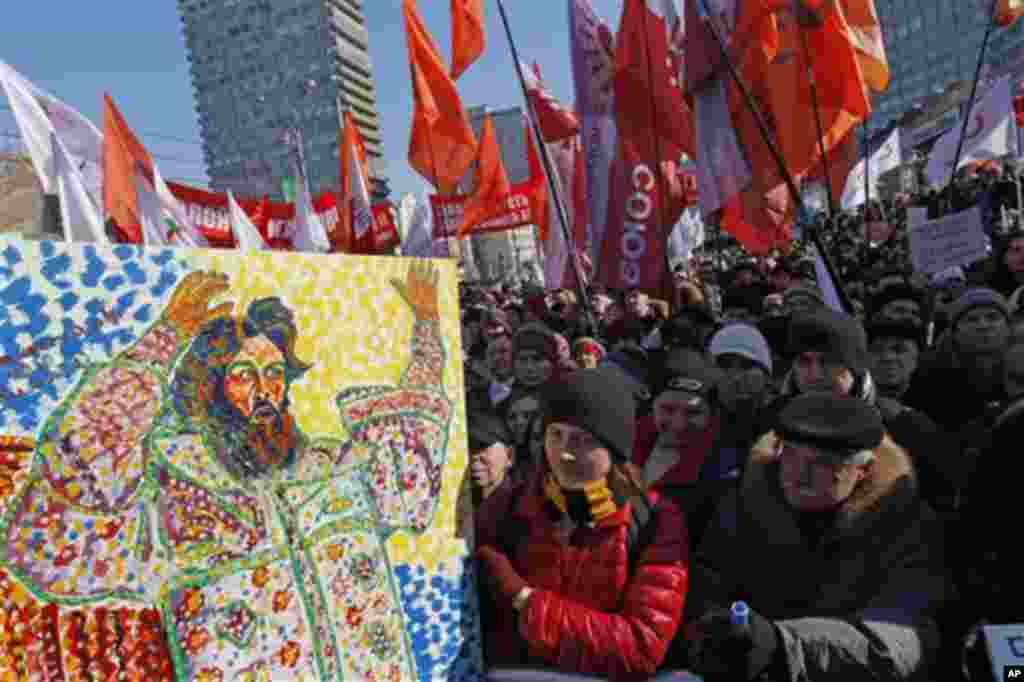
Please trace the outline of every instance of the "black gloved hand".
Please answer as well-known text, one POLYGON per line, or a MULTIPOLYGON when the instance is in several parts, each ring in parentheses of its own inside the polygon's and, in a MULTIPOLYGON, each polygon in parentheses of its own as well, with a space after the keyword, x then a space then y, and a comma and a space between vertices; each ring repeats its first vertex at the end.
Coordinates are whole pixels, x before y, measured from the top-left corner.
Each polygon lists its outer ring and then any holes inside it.
POLYGON ((699 675, 710 680, 720 676, 727 679, 752 681, 768 670, 779 654, 780 637, 774 624, 751 609, 748 625, 735 625, 730 622, 730 615, 727 609, 715 607, 692 625, 692 639, 689 658, 691 668, 699 675))

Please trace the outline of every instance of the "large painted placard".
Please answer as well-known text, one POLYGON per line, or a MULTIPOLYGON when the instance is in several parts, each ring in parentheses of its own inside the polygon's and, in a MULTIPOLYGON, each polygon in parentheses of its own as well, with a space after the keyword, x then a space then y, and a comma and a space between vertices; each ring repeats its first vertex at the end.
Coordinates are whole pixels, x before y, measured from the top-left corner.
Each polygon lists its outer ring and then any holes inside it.
POLYGON ((455 266, 405 259, 77 245, 0 239, 0 590, 0 677, 25 679, 268 680, 396 681, 478 679, 481 664, 475 594, 467 561, 462 480, 466 460, 455 266))

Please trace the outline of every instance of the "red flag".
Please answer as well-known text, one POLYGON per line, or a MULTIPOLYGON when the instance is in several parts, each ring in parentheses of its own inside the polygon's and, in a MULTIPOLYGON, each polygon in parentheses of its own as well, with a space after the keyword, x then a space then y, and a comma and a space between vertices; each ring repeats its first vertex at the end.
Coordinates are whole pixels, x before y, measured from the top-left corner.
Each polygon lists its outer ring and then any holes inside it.
POLYGON ((443 194, 452 194, 474 159, 476 152, 476 139, 466 117, 460 97, 416 8, 415 0, 404 0, 403 5, 414 98, 414 112, 408 153, 410 165, 443 194))
POLYGON ((130 128, 109 95, 105 93, 104 100, 103 189, 104 210, 107 217, 114 220, 124 235, 133 243, 142 243, 141 223, 134 178, 137 165, 141 165, 147 173, 152 174, 152 164, 149 154, 130 128))
POLYGON ((693 154, 692 114, 683 94, 683 19, 675 0, 626 0, 616 44, 616 74, 614 83, 617 125, 620 131, 627 132, 632 129, 636 136, 644 132, 650 137, 656 137, 655 144, 662 160, 679 161, 683 153, 693 154))
POLYGON ((528 122, 524 122, 524 133, 527 145, 527 153, 531 184, 535 186, 536 190, 533 194, 533 204, 532 209, 533 215, 540 217, 537 226, 539 239, 542 244, 546 242, 551 225, 550 209, 547 191, 547 183, 540 155, 534 140, 534 136, 528 122))
POLYGON ((501 156, 501 151, 491 116, 487 115, 483 120, 477 163, 476 184, 475 189, 465 206, 462 222, 457 230, 457 236, 462 239, 476 226, 504 210, 506 200, 511 190, 511 186, 501 156))
POLYGON ((539 66, 535 62, 532 71, 519 64, 526 84, 527 94, 529 104, 536 117, 544 142, 554 142, 572 137, 580 131, 580 123, 575 113, 564 108, 547 88, 541 75, 539 66))
POLYGON ((452 61, 451 78, 456 81, 482 54, 486 45, 485 24, 482 0, 451 0, 452 28, 452 61))
POLYGON ((669 233, 678 217, 671 200, 672 180, 684 152, 692 154, 693 134, 690 110, 683 97, 682 66, 680 49, 682 44, 682 20, 676 0, 626 0, 616 46, 616 73, 615 80, 616 122, 619 133, 616 158, 611 172, 610 201, 598 272, 604 284, 612 288, 640 288, 650 291, 660 291, 666 271, 665 249, 669 233))
MULTIPOLYGON (((765 120, 791 177, 797 182, 811 174, 822 161, 822 145, 833 166, 841 166, 842 146, 854 129, 870 112, 869 87, 861 61, 878 58, 877 50, 872 57, 855 45, 854 35, 840 3, 817 0, 798 0, 795 4, 777 12, 771 21, 762 21, 750 40, 760 45, 778 45, 774 55, 767 50, 748 50, 740 72, 765 120), (822 135, 817 134, 820 120, 822 135)), ((723 211, 721 225, 753 251, 761 252, 788 239, 794 207, 778 165, 763 139, 754 117, 738 88, 730 84, 729 103, 733 124, 753 173, 751 185, 723 211)), ((877 71, 872 77, 878 81, 882 74, 877 71)), ((833 187, 840 179, 832 177, 833 187)))

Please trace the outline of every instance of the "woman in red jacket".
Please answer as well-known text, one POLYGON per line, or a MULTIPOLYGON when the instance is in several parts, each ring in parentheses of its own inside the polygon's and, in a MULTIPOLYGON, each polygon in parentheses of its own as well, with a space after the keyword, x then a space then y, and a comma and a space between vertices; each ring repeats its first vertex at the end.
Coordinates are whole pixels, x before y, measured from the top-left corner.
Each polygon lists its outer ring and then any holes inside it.
POLYGON ((544 467, 529 481, 516 489, 504 489, 485 501, 477 514, 477 539, 482 581, 481 602, 486 663, 491 667, 528 667, 599 676, 615 681, 648 679, 658 669, 680 622, 687 587, 687 538, 683 516, 676 505, 655 492, 643 492, 638 474, 629 461, 635 426, 635 405, 623 378, 615 369, 580 369, 548 385, 544 391, 545 424, 544 467))

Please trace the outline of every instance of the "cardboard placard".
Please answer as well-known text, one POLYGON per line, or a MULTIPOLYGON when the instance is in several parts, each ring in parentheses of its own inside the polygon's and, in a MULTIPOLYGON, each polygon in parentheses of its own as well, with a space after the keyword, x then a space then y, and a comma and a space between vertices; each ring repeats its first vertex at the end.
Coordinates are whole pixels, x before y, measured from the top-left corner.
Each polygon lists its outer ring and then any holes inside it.
POLYGON ((987 257, 987 240, 983 230, 981 212, 979 208, 975 208, 916 225, 911 225, 909 234, 912 264, 916 272, 932 274, 954 266, 964 266, 987 257))

